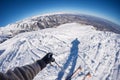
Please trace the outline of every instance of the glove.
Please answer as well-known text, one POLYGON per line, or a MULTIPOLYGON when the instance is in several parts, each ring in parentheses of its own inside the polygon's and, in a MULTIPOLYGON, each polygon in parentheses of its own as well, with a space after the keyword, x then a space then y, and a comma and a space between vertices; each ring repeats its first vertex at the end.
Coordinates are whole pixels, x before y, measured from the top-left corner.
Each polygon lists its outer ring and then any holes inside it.
POLYGON ((50 53, 50 52, 46 54, 42 59, 46 64, 48 64, 55 61, 56 60, 52 57, 53 55, 53 53, 50 53))
POLYGON ((46 65, 50 63, 55 61, 56 60, 52 57, 53 53, 50 53, 50 52, 46 54, 42 59, 37 61, 37 62, 40 66, 42 70, 44 67, 46 67, 46 65))

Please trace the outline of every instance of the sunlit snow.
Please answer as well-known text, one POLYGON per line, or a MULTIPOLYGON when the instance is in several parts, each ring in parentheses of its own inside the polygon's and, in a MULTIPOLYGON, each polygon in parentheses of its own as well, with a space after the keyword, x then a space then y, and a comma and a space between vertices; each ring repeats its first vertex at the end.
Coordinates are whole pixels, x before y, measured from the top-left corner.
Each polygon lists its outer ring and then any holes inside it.
POLYGON ((14 69, 14 67, 19 66, 24 66, 24 65, 32 63, 37 60, 42 58, 47 52, 53 52, 57 63, 62 67, 62 69, 58 67, 55 63, 51 63, 53 64, 53 66, 49 65, 38 74, 34 79, 35 80, 65 80, 65 78, 71 74, 81 65, 82 69, 83 70, 72 79, 75 80, 82 80, 86 73, 89 72, 91 73, 92 77, 91 77, 85 80, 119 80, 120 78, 120 50, 120 35, 112 32, 110 32, 96 31, 94 27, 90 25, 85 25, 77 23, 68 23, 59 26, 56 28, 49 28, 37 31, 27 32, 19 34, 12 38, 0 44, 0 71, 5 72, 9 69, 14 69))

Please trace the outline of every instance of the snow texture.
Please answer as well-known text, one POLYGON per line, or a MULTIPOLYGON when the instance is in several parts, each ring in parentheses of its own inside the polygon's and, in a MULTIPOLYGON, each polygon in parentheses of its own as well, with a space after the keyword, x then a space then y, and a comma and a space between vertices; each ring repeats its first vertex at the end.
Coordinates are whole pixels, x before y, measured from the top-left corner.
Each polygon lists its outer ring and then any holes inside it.
POLYGON ((88 15, 78 14, 49 14, 51 15, 46 14, 48 15, 36 16, 22 20, 12 24, 9 24, 5 27, 0 28, 0 43, 1 43, 7 40, 8 39, 9 39, 20 33, 35 31, 37 31, 43 29, 50 28, 54 28, 60 25, 67 23, 78 23, 87 25, 91 25, 91 26, 95 27, 96 30, 104 31, 108 31, 113 32, 120 34, 120 26, 116 24, 115 24, 110 21, 96 17, 88 15))
POLYGON ((67 24, 62 24, 58 27, 50 28, 45 29, 36 31, 26 32, 19 34, 11 38, 0 44, 0 70, 1 72, 5 72, 9 69, 13 69, 17 66, 23 66, 32 63, 37 60, 42 58, 47 52, 53 52, 55 57, 56 61, 62 68, 59 68, 55 63, 51 63, 53 64, 53 66, 49 65, 38 74, 34 79, 35 80, 65 80, 66 77, 70 75, 81 65, 82 69, 82 71, 71 80, 82 80, 85 75, 89 72, 91 73, 92 77, 85 79, 88 80, 120 80, 120 35, 113 32, 103 31, 97 31, 94 26, 77 23, 65 23, 67 24))

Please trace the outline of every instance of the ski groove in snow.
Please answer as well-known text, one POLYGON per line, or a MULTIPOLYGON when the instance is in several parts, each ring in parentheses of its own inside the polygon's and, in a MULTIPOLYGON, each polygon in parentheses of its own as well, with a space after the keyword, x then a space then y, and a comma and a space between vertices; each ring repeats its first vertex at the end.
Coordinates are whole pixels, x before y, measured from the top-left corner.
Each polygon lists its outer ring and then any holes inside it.
POLYGON ((109 32, 97 31, 93 29, 93 26, 79 24, 77 23, 69 23, 60 26, 56 28, 50 28, 38 31, 28 32, 22 33, 0 44, 0 71, 5 72, 9 69, 13 69, 17 66, 21 66, 32 63, 36 60, 40 59, 48 52, 53 52, 57 63, 62 67, 63 67, 63 71, 54 63, 53 62, 54 67, 49 65, 34 78, 34 80, 40 80, 38 79, 45 80, 54 80, 58 78, 60 79, 58 80, 63 80, 74 71, 77 67, 81 65, 82 69, 82 70, 77 76, 72 79, 75 80, 81 80, 86 74, 86 73, 90 72, 92 76, 89 80, 118 80, 120 79, 119 75, 120 75, 120 48, 120 35, 112 32, 109 32), (77 38, 80 43, 78 46, 76 43, 70 44, 75 41, 77 38))

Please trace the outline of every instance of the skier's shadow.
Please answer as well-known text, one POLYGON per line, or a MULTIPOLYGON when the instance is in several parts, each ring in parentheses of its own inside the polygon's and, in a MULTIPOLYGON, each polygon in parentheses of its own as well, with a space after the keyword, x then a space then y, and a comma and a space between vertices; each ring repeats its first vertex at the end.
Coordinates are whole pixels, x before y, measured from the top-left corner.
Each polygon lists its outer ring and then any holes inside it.
POLYGON ((69 68, 68 76, 72 74, 74 71, 76 64, 76 63, 78 56, 78 50, 79 50, 78 46, 80 43, 80 42, 77 38, 71 42, 72 46, 70 51, 70 55, 69 55, 67 60, 63 67, 63 69, 58 73, 58 77, 57 80, 61 80, 64 75, 66 69, 70 66, 71 66, 70 70, 69 68), (71 64, 72 65, 70 65, 70 64, 71 64))

